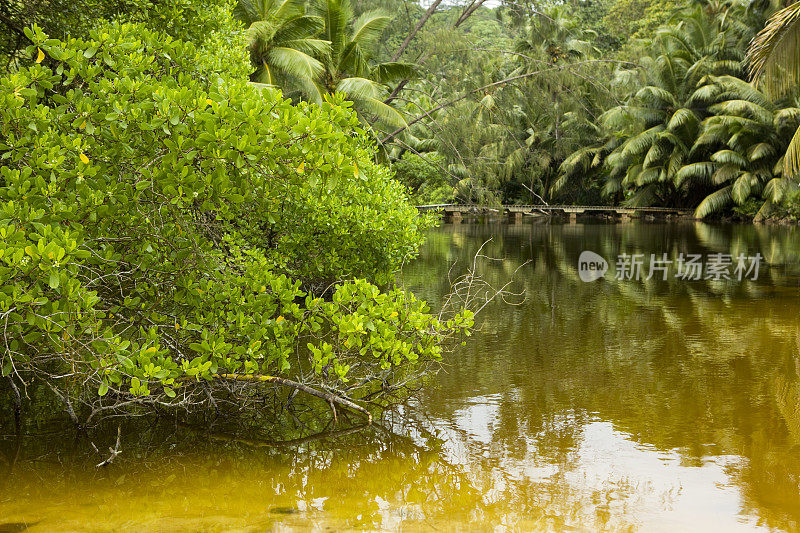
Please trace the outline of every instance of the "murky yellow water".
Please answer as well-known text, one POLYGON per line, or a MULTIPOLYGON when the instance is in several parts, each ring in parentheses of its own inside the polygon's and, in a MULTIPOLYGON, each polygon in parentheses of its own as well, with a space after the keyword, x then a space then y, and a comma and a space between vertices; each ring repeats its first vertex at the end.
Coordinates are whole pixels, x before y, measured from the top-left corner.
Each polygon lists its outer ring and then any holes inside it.
MULTIPOLYGON (((800 232, 793 228, 634 223, 615 225, 447 225, 433 232, 419 260, 404 272, 405 283, 435 303, 446 290, 448 276, 463 270, 486 239, 485 254, 500 260, 482 262, 481 271, 490 282, 502 285, 516 270, 516 289, 525 296, 487 307, 472 342, 449 357, 443 370, 426 390, 376 428, 290 447, 260 447, 211 439, 205 434, 142 420, 125 425, 122 455, 109 467, 98 470, 84 440, 53 427, 42 414, 26 424, 26 436, 17 440, 5 412, 0 424, 0 532, 20 530, 28 522, 30 531, 250 531, 308 529, 427 530, 618 530, 673 531, 800 530, 800 232), (614 280, 614 261, 621 252, 677 256, 682 253, 761 253, 766 259, 756 281, 614 280), (577 275, 578 255, 589 249, 608 259, 612 267, 603 280, 584 284, 577 275)), ((89 436, 102 450, 114 442, 116 428, 89 436)))

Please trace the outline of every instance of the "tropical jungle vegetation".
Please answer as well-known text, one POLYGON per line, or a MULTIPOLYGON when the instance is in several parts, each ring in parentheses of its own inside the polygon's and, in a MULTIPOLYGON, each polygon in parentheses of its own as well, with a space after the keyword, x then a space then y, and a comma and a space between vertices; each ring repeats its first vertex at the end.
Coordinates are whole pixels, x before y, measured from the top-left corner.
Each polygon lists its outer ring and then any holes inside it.
POLYGON ((459 202, 492 205, 512 203, 602 204, 693 208, 697 217, 734 216, 759 219, 794 212, 797 194, 795 133, 799 124, 795 72, 783 73, 796 67, 797 7, 776 2, 725 0, 589 0, 578 2, 539 2, 525 1, 444 3, 440 0, 421 4, 403 0, 240 0, 233 12, 246 29, 251 59, 251 81, 278 88, 297 102, 320 102, 337 91, 352 103, 365 129, 379 145, 378 160, 391 166, 417 203, 459 202))

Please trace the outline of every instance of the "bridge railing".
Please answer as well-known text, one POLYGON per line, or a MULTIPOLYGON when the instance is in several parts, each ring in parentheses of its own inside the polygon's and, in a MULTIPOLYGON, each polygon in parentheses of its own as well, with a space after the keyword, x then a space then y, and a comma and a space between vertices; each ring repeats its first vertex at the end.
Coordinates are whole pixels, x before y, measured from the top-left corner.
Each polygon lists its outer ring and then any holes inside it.
POLYGON ((429 204, 417 206, 420 211, 441 210, 448 212, 485 212, 502 210, 503 211, 537 211, 544 212, 563 211, 567 212, 584 211, 605 211, 622 213, 641 212, 687 213, 693 213, 692 209, 666 207, 638 207, 616 206, 595 206, 573 205, 504 205, 496 207, 471 205, 469 204, 429 204))

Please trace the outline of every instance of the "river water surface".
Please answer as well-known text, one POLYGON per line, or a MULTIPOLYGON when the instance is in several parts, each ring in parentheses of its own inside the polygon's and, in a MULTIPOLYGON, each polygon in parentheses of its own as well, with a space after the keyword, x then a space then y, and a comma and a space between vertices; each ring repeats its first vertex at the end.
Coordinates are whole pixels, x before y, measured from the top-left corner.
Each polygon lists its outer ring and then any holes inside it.
MULTIPOLYGON (((6 412, 0 430, 0 531, 20 531, 27 522, 30 531, 247 531, 314 529, 418 530, 695 531, 800 531, 800 233, 795 228, 639 222, 622 224, 449 224, 432 231, 419 259, 404 270, 404 283, 435 306, 448 291, 449 282, 470 265, 483 244, 477 271, 496 287, 513 280, 507 302, 495 301, 479 314, 479 331, 446 359, 442 370, 411 403, 397 410, 381 427, 289 447, 257 447, 143 421, 125 430, 121 455, 112 465, 98 470, 84 455, 86 441, 60 429, 42 415, 26 423, 23 438, 15 437, 6 412), (723 280, 689 280, 676 277, 677 263, 646 281, 650 254, 676 261, 680 254, 764 256, 756 280, 723 280), (586 283, 578 277, 578 258, 585 249, 597 253, 611 264, 603 279, 586 283), (642 279, 616 279, 615 262, 621 253, 645 256, 642 279)), ((93 439, 101 449, 114 443, 115 427, 93 439)))

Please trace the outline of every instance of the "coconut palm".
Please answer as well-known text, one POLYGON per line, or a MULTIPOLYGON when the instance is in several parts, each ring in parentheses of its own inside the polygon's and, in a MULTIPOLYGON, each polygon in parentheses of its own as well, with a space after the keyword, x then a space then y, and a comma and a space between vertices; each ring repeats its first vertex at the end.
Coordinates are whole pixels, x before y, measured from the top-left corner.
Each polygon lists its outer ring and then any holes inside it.
POLYGON ((371 61, 381 36, 393 17, 380 10, 373 10, 354 17, 350 0, 316 0, 313 11, 323 22, 321 37, 330 43, 330 52, 320 57, 322 69, 317 77, 315 100, 320 101, 324 93, 343 92, 353 102, 361 118, 372 118, 393 128, 405 126, 405 121, 398 111, 383 101, 388 94, 386 84, 396 80, 410 78, 414 73, 414 67, 408 63, 388 62, 375 64, 371 61))
MULTIPOLYGON (((758 86, 762 87, 767 94, 776 99, 797 88, 800 84, 800 2, 796 2, 775 13, 754 40, 748 51, 748 58, 752 77, 758 86)), ((795 178, 800 172, 800 128, 798 128, 790 142, 784 158, 784 176, 795 178)))
POLYGON ((252 81, 278 87, 288 93, 297 90, 313 95, 317 93, 314 81, 324 70, 322 62, 317 58, 329 54, 330 42, 317 38, 324 26, 324 22, 321 18, 307 15, 305 11, 305 0, 239 0, 234 10, 234 15, 246 25, 249 40, 251 60, 256 70, 251 77, 252 81))
POLYGON ((767 215, 774 204, 782 200, 786 192, 787 181, 781 177, 782 155, 800 116, 800 109, 793 107, 779 108, 763 93, 741 79, 729 76, 710 78, 710 82, 695 93, 694 101, 706 103, 711 114, 701 125, 701 132, 691 150, 696 161, 683 166, 675 176, 676 186, 682 186, 691 183, 698 188, 716 189, 704 198, 697 207, 696 216, 703 217, 734 205, 742 205, 753 197, 761 199, 761 208, 757 216, 767 215))
POLYGON ((626 205, 694 205, 711 190, 693 188, 696 182, 676 179, 681 168, 692 161, 694 143, 701 130, 702 121, 710 114, 706 104, 696 99, 695 92, 708 82, 709 76, 741 75, 743 58, 736 45, 740 35, 726 23, 726 16, 709 16, 707 5, 696 5, 683 11, 677 24, 665 27, 658 31, 647 53, 641 60, 641 69, 619 73, 623 79, 640 78, 637 88, 626 103, 604 112, 600 121, 607 134, 604 140, 567 158, 561 168, 562 177, 555 183, 560 187, 581 172, 591 169, 605 173, 604 194, 612 198, 624 197, 626 205))

